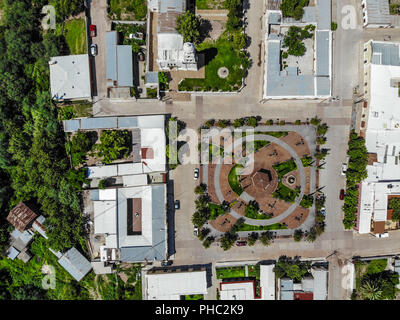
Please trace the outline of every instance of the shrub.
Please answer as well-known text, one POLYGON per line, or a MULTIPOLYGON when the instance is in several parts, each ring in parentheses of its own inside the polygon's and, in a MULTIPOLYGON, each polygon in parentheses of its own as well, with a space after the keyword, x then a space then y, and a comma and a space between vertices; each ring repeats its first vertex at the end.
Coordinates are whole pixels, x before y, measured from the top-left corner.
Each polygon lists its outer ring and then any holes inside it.
POLYGON ((296 229, 294 233, 294 237, 293 235, 294 241, 298 242, 302 240, 304 234, 302 230, 300 229, 296 229))
POLYGON ((325 124, 318 125, 317 128, 317 134, 320 135, 325 135, 327 132, 329 127, 324 123, 325 124))
POLYGON ((311 119, 310 122, 312 125, 317 126, 320 124, 321 121, 322 120, 317 117, 315 117, 311 119))
POLYGON ((260 241, 264 246, 268 246, 272 243, 273 239, 273 235, 272 232, 268 231, 261 233, 260 238, 259 236, 260 241))
POLYGON ((100 139, 100 144, 95 144, 93 149, 95 150, 97 156, 103 158, 104 163, 108 164, 115 160, 120 159, 126 158, 130 155, 132 148, 132 134, 127 130, 106 130, 101 133, 100 139))
POLYGON ((257 241, 259 237, 258 233, 254 232, 252 232, 248 237, 248 245, 251 246, 255 245, 255 244, 257 241))
POLYGON ((289 55, 287 51, 283 51, 285 52, 282 52, 282 57, 283 59, 287 59, 289 55))
POLYGON ((198 43, 200 38, 200 19, 197 17, 191 12, 190 11, 186 11, 183 15, 178 16, 177 21, 177 25, 176 30, 183 36, 184 42, 198 43))
POLYGON ((301 125, 301 120, 296 120, 295 123, 295 125, 301 125))
POLYGON ((331 24, 331 29, 332 31, 336 31, 338 27, 338 24, 337 23, 332 21, 331 24))
POLYGON ((302 206, 304 208, 309 208, 313 205, 314 197, 311 195, 304 195, 302 201, 301 199, 300 206, 302 206))

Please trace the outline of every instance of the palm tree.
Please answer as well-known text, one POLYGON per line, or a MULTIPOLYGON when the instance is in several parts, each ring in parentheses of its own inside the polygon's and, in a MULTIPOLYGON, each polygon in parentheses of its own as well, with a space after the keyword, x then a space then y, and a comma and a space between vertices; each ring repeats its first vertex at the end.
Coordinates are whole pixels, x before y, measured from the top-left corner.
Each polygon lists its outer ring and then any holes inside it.
POLYGON ((368 280, 364 282, 364 283, 360 289, 361 296, 363 300, 378 300, 380 299, 382 295, 382 290, 373 282, 368 280))

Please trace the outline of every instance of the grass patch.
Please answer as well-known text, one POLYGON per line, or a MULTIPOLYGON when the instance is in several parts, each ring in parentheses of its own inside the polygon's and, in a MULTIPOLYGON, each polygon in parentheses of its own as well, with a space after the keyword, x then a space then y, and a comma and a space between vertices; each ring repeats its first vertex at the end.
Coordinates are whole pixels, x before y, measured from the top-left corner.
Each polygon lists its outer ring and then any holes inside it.
POLYGON ((256 226, 245 224, 243 224, 239 226, 237 231, 255 231, 274 230, 286 229, 288 228, 284 225, 280 223, 275 223, 275 224, 264 226, 256 226))
POLYGON ((198 53, 205 56, 205 79, 194 79, 188 78, 183 80, 179 85, 179 90, 182 91, 234 91, 238 90, 241 85, 244 74, 244 70, 248 65, 248 59, 239 50, 235 49, 231 42, 220 38, 215 43, 211 42, 206 42, 198 46, 198 53), (220 78, 218 75, 218 69, 225 66, 229 71, 228 77, 224 78, 220 78))
POLYGON ((108 10, 108 15, 110 19, 115 20, 132 20, 141 21, 146 19, 147 11, 147 0, 110 0, 108 10))
POLYGON ((270 143, 269 141, 261 140, 255 140, 255 141, 243 143, 243 150, 244 148, 247 152, 248 153, 255 153, 262 148, 270 143))
POLYGON ((217 159, 224 156, 224 149, 221 147, 217 146, 213 144, 210 144, 209 147, 209 161, 212 161, 213 157, 215 159, 217 159))
MULTIPOLYGON (((289 135, 287 131, 268 131, 264 132, 260 131, 256 131, 255 130, 254 135, 260 135, 264 134, 272 136, 277 138, 281 138, 281 137, 289 135)), ((244 137, 249 135, 253 135, 253 133, 247 132, 243 132, 242 135, 244 137)))
POLYGON ((255 265, 251 266, 248 266, 248 273, 249 277, 254 277, 258 280, 260 280, 260 265, 255 265))
POLYGON ((59 108, 58 117, 59 120, 69 120, 74 118, 87 117, 93 116, 92 115, 92 103, 77 103, 75 104, 63 106, 59 108))
POLYGON ((65 21, 64 30, 63 32, 67 43, 70 50, 70 54, 73 55, 79 54, 83 54, 87 53, 86 36, 85 21, 83 18, 76 19, 65 21))
POLYGON ((298 195, 299 195, 300 191, 301 190, 296 189, 294 190, 285 186, 282 182, 279 182, 278 186, 276 190, 272 195, 274 197, 285 201, 290 203, 294 203, 295 200, 298 195))
POLYGON ((208 204, 208 205, 210 212, 209 220, 213 220, 215 219, 219 216, 225 214, 226 212, 222 206, 217 204, 211 203, 208 204))
POLYGON ((204 300, 204 295, 200 294, 196 294, 192 295, 185 295, 185 300, 204 300))
POLYGON ((230 267, 220 268, 216 268, 217 279, 239 278, 241 278, 245 277, 245 267, 243 266, 240 266, 236 267, 230 267))
POLYGON ((222 9, 226 9, 227 8, 225 0, 196 0, 196 5, 197 9, 202 10, 222 9))
POLYGON ((238 175, 238 170, 244 169, 243 168, 243 166, 239 164, 235 164, 237 165, 234 165, 230 172, 229 171, 228 178, 229 184, 233 191, 239 196, 243 193, 244 190, 243 189, 240 182, 240 175, 238 175))
POLYGON ((271 217, 270 215, 262 213, 259 213, 256 207, 255 207, 251 204, 249 204, 245 209, 245 216, 252 219, 258 219, 262 220, 266 219, 270 219, 271 217))
POLYGON ((297 166, 294 160, 292 159, 285 162, 275 165, 273 165, 273 167, 276 171, 278 175, 279 180, 280 179, 288 173, 292 171, 297 170, 297 166))

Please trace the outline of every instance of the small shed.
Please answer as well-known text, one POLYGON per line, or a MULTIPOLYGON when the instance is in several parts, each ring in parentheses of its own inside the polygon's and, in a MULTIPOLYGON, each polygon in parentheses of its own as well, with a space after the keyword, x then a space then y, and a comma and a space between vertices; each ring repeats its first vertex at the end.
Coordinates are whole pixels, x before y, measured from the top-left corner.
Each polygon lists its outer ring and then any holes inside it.
POLYGON ((58 262, 76 281, 81 281, 88 272, 92 269, 92 266, 88 260, 74 247, 73 247, 62 255, 58 262))

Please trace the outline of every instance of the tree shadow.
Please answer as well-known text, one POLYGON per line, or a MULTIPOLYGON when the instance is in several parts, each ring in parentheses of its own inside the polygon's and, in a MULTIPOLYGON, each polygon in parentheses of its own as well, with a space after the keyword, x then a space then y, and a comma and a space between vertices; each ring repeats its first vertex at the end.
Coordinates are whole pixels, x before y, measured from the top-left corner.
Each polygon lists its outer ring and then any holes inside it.
POLYGON ((198 69, 199 68, 200 68, 207 65, 216 57, 218 53, 218 49, 214 47, 212 47, 198 52, 204 56, 204 59, 199 59, 198 69))
POLYGON ((210 21, 206 19, 201 19, 200 22, 199 28, 200 34, 199 43, 203 42, 206 38, 210 37, 210 34, 213 29, 213 27, 210 21))

